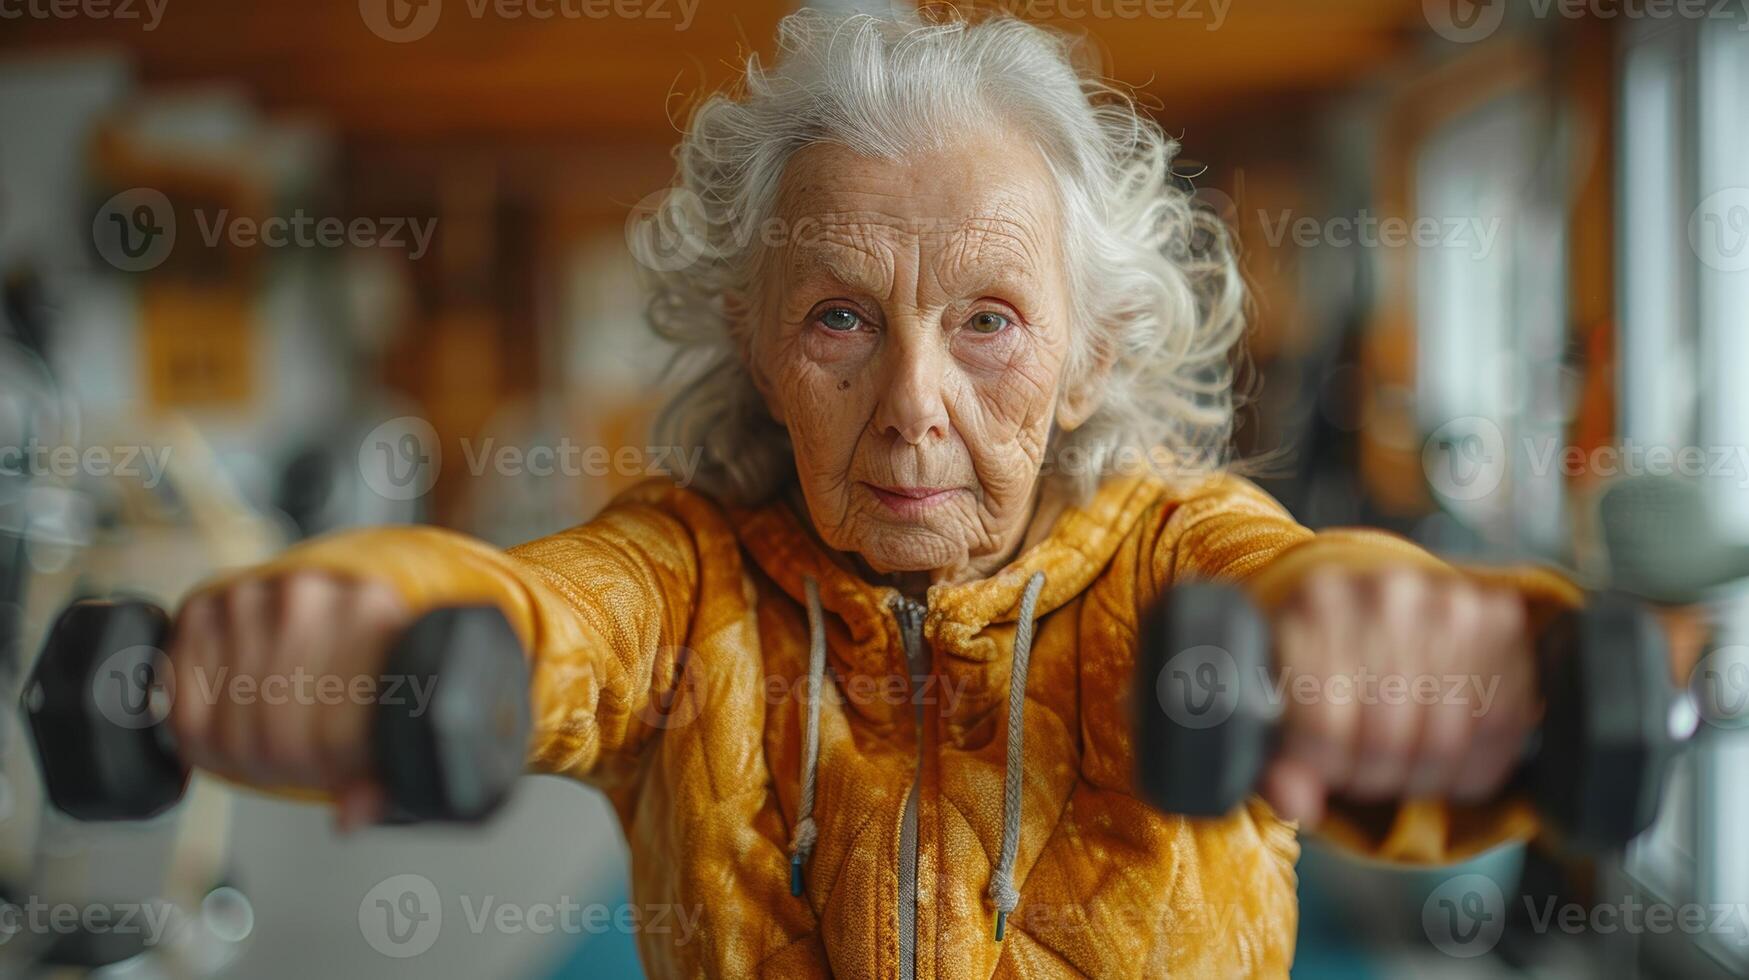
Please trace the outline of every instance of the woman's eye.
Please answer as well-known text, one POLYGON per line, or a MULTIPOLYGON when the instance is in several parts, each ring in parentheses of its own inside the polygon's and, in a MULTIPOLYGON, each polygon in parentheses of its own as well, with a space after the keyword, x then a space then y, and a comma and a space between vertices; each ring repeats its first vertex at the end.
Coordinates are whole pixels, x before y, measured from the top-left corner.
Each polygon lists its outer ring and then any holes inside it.
POLYGON ((974 315, 969 323, 970 328, 975 332, 983 334, 993 334, 999 332, 1008 326, 1011 321, 1004 315, 990 311, 984 311, 974 315))
POLYGON ((836 332, 846 332, 856 329, 862 322, 861 317, 853 311, 843 308, 834 308, 826 311, 818 318, 818 322, 822 324, 826 329, 836 332))

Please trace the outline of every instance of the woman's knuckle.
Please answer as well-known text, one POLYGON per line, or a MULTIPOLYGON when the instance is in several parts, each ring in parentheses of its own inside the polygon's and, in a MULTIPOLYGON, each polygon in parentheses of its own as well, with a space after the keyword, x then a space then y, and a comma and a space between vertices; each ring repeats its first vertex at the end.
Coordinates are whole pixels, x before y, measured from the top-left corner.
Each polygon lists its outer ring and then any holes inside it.
POLYGON ((1484 613, 1495 628, 1507 635, 1521 634, 1527 629, 1529 617, 1526 605, 1522 597, 1508 591, 1494 592, 1487 600, 1484 613))
POLYGON ((247 579, 231 584, 222 590, 219 596, 219 610, 233 628, 249 624, 256 612, 260 601, 266 594, 268 587, 266 582, 255 579, 247 579))
POLYGON ((400 593, 391 583, 378 579, 366 579, 353 584, 348 591, 349 600, 353 608, 360 616, 372 621, 386 621, 405 615, 406 604, 400 593))
POLYGON ((1338 572, 1326 570, 1312 573, 1300 589, 1295 606, 1304 623, 1315 630, 1321 630, 1350 617, 1354 604, 1351 584, 1338 572))
POLYGON ((1467 582, 1458 581, 1453 583, 1442 595, 1442 601, 1447 621, 1453 628, 1466 630, 1471 628, 1482 619, 1483 610, 1482 597, 1474 586, 1467 582))
POLYGON ((325 605, 335 591, 335 586, 327 575, 311 570, 298 570, 277 579, 273 582, 274 596, 273 611, 279 622, 289 622, 321 614, 325 605))

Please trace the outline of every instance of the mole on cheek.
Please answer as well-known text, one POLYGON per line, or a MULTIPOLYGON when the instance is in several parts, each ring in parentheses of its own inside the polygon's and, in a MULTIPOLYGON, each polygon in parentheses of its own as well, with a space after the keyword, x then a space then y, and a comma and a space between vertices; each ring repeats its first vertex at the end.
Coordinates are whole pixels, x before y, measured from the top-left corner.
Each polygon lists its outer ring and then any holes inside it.
POLYGON ((842 379, 837 386, 838 390, 842 391, 846 390, 850 387, 851 383, 849 379, 842 379))

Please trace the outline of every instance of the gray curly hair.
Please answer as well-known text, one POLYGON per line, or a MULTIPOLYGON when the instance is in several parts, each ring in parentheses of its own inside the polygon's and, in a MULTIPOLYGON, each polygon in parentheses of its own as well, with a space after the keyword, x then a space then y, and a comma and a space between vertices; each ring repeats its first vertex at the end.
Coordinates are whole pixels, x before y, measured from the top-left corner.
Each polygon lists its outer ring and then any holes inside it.
POLYGON ((995 118, 1028 132, 1036 142, 1061 189, 1074 337, 1065 366, 1065 386, 1108 363, 1102 403, 1084 425, 1052 434, 1043 474, 1083 500, 1107 474, 1146 465, 1169 476, 1202 473, 1224 462, 1234 420, 1233 350, 1244 332, 1245 291, 1226 224, 1175 182, 1170 167, 1178 148, 1127 94, 1078 65, 1078 46, 1066 36, 1005 15, 970 21, 954 13, 944 22, 803 10, 781 21, 777 64, 768 70, 752 55, 737 90, 710 97, 697 108, 676 151, 677 179, 627 226, 633 254, 651 281, 650 324, 677 348, 672 366, 689 380, 656 421, 656 441, 700 453, 699 482, 727 499, 750 504, 766 499, 795 478, 787 432, 771 418, 742 358, 728 296, 754 296, 766 246, 757 231, 771 221, 780 178, 791 155, 810 143, 829 142, 889 158, 945 144, 972 125, 995 118))

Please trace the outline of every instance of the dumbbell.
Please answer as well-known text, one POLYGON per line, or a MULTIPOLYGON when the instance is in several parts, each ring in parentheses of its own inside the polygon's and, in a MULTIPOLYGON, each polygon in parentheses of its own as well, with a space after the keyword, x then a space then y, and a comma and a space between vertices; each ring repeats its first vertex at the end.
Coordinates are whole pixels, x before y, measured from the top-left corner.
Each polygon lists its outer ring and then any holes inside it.
MULTIPOLYGON (((530 729, 529 670, 518 638, 499 610, 488 605, 439 608, 416 619, 395 642, 378 677, 372 731, 374 772, 385 791, 392 822, 483 822, 506 798, 524 766, 530 729)), ((71 604, 55 622, 25 690, 23 701, 51 804, 76 820, 146 820, 174 806, 185 793, 191 771, 181 759, 168 722, 170 698, 211 696, 201 691, 172 692, 173 678, 165 651, 172 620, 160 607, 142 601, 84 601, 71 604)))
MULTIPOLYGON (((1690 731, 1671 682, 1665 638, 1654 617, 1634 600, 1616 593, 1591 594, 1582 608, 1562 614, 1537 640, 1537 662, 1545 715, 1515 773, 1512 786, 1528 793, 1540 816, 1568 846, 1583 852, 1602 853, 1622 848, 1655 819, 1669 762, 1690 731)), ((1162 812, 1197 817, 1225 815, 1252 793, 1278 744, 1282 697, 1275 686, 1269 625, 1245 594, 1228 584, 1192 583, 1171 589, 1142 623, 1135 684, 1136 780, 1142 797, 1162 812)))

